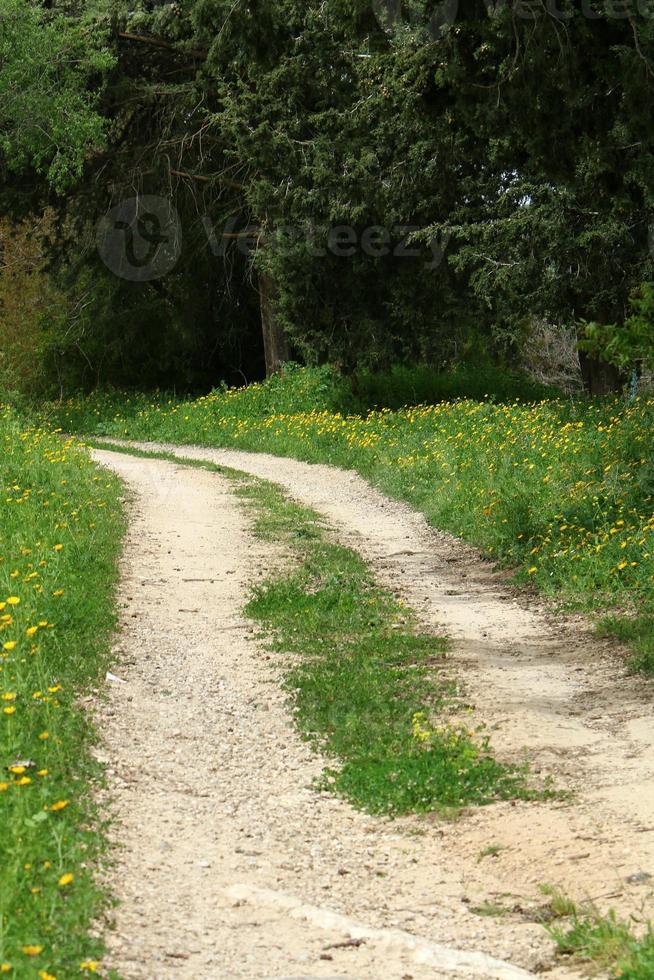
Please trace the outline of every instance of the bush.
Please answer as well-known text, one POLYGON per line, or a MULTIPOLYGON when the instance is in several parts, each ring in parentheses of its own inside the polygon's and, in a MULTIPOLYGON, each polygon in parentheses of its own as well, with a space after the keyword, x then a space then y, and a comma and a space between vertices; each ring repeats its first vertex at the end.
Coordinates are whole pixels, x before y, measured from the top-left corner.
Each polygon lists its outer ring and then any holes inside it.
POLYGON ((385 408, 396 410, 406 406, 421 404, 431 405, 459 398, 504 402, 513 400, 532 401, 555 397, 560 393, 556 388, 531 380, 526 375, 491 365, 461 365, 448 372, 440 372, 427 366, 395 366, 391 371, 376 373, 366 371, 358 372, 355 378, 355 388, 362 409, 385 408))

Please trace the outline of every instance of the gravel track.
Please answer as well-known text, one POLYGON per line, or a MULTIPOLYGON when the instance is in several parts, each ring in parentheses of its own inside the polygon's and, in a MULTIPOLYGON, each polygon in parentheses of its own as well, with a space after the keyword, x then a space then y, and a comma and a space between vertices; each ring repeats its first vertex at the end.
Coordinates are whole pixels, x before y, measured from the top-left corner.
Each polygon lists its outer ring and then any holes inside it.
POLYGON ((534 767, 577 792, 572 802, 500 804, 470 812, 454 825, 412 817, 392 822, 357 813, 347 803, 309 789, 323 764, 295 734, 274 667, 241 612, 253 582, 289 556, 251 536, 247 515, 220 474, 101 450, 94 456, 120 474, 133 493, 132 520, 121 571, 122 627, 117 646, 117 681, 109 683, 109 699, 97 707, 116 821, 117 862, 110 881, 120 901, 114 931, 109 933, 110 961, 127 978, 367 978, 512 977, 549 967, 551 980, 579 975, 560 965, 552 968, 552 946, 541 926, 527 920, 522 911, 539 900, 538 883, 554 882, 578 897, 591 896, 626 911, 652 908, 648 878, 630 884, 628 876, 654 870, 652 695, 622 673, 613 653, 597 644, 579 622, 563 624, 511 591, 469 547, 427 527, 422 516, 374 491, 355 474, 259 454, 177 447, 180 456, 208 459, 273 480, 329 519, 340 541, 359 550, 373 565, 380 579, 405 597, 425 624, 453 638, 452 666, 462 677, 480 720, 488 722, 499 755, 517 759, 527 747, 534 767), (487 901, 513 909, 505 917, 481 917, 471 910, 487 901), (501 845, 497 856, 478 859, 488 844, 501 845), (516 968, 471 956, 481 951, 516 968))

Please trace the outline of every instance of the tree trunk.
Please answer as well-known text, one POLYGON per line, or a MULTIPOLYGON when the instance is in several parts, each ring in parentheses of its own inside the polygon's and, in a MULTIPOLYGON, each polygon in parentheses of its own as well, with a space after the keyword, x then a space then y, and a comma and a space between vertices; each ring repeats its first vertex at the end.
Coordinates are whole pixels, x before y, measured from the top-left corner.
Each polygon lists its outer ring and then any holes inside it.
POLYGON ((285 333, 277 318, 274 307, 277 291, 274 283, 267 275, 259 273, 259 289, 262 329, 267 377, 279 372, 285 362, 289 361, 289 346, 285 333))
POLYGON ((627 380, 617 367, 580 352, 580 360, 582 375, 587 391, 594 396, 605 396, 619 391, 627 380))

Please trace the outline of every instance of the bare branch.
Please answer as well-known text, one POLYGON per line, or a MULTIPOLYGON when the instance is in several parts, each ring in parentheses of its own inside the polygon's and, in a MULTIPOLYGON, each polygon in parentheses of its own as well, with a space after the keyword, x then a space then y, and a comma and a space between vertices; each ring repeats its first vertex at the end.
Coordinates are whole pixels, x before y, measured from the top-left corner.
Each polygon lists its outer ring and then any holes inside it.
POLYGON ((174 53, 185 55, 202 60, 206 59, 208 51, 196 49, 187 51, 179 48, 163 39, 157 37, 145 35, 139 35, 126 32, 119 32, 118 37, 125 40, 148 45, 161 49, 168 50, 174 53))

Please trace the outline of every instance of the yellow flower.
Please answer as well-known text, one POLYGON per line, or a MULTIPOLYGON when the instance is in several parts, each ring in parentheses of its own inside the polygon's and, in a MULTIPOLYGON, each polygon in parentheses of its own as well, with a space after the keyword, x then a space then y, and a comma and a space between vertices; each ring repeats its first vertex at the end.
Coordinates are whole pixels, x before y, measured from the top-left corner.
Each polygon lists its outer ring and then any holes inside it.
POLYGON ((8 790, 10 784, 6 782, 0 782, 0 792, 3 792, 8 790))
POLYGON ((27 956, 33 957, 39 955, 43 950, 43 945, 23 945, 22 948, 22 952, 27 956))
POLYGON ((13 650, 16 646, 16 641, 8 641, 3 644, 3 649, 7 651, 9 651, 13 650))
POLYGON ((59 552, 63 549, 63 545, 61 544, 57 544, 54 546, 54 550, 58 552, 59 552))
POLYGON ((537 568, 536 566, 533 566, 528 569, 528 574, 531 575, 536 573, 538 569, 537 568))
POLYGON ((44 970, 40 970, 38 974, 39 980, 56 980, 56 977, 44 970))
POLYGON ((72 873, 69 872, 62 875, 59 879, 58 883, 60 887, 65 887, 73 882, 74 876, 72 873))
POLYGON ((96 972, 98 965, 99 965, 97 961, 90 959, 80 962, 80 970, 86 970, 90 972, 96 972))
POLYGON ((5 974, 10 972, 12 968, 10 964, 6 962, 2 962, 1 964, 0 962, 0 973, 5 973, 5 974))
POLYGON ((15 712, 15 706, 11 705, 12 706, 8 706, 3 709, 3 713, 7 715, 13 715, 15 712))
POLYGON ((62 810, 69 804, 69 800, 60 800, 51 805, 50 810, 54 812, 58 812, 62 810))
POLYGON ((46 731, 43 732, 38 735, 38 738, 43 741, 48 739, 50 734, 46 731))
POLYGON ((13 596, 11 596, 6 599, 8 605, 15 606, 19 605, 21 601, 19 597, 13 596))
POLYGON ((38 626, 33 626, 26 629, 26 635, 31 638, 32 637, 36 634, 38 630, 38 626))

